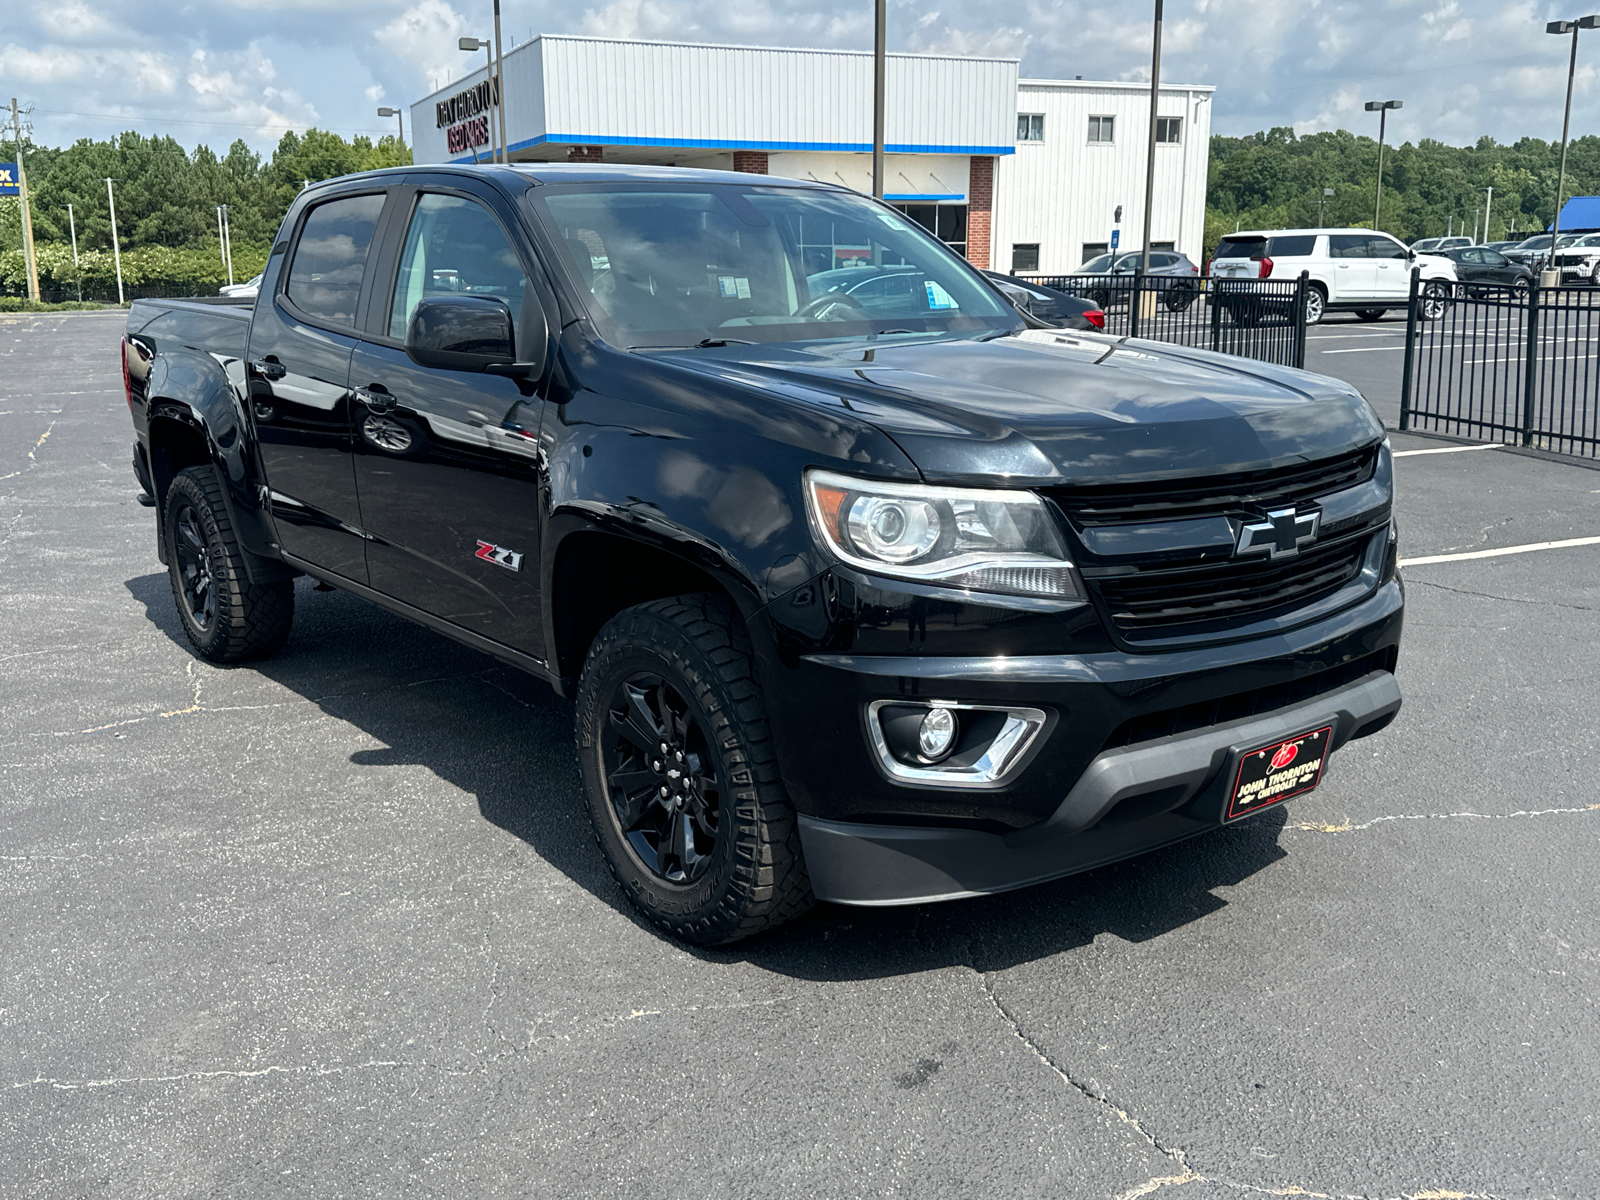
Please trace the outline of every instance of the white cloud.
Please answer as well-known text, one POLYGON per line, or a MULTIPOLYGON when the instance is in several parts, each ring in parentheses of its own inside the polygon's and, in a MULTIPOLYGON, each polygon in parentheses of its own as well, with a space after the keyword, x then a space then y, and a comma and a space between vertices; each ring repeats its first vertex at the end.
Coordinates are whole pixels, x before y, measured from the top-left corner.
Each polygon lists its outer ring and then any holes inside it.
POLYGON ((262 138, 275 139, 291 128, 302 129, 318 122, 317 109, 294 90, 273 86, 277 73, 274 63, 253 43, 242 52, 221 55, 197 49, 191 55, 191 67, 185 78, 197 109, 228 125, 251 125, 262 138))
POLYGON ((42 8, 39 14, 41 23, 51 32, 60 37, 73 38, 83 38, 109 33, 112 27, 102 14, 90 10, 83 0, 57 0, 53 4, 42 8))
POLYGON ((380 84, 375 84, 368 87, 364 90, 364 94, 369 102, 376 104, 382 101, 385 97, 385 88, 380 84))
POLYGON ((0 53, 4 59, 7 76, 31 83, 61 83, 81 78, 94 72, 96 64, 95 59, 80 52, 61 47, 45 46, 38 50, 27 49, 13 43, 6 46, 0 53))
POLYGON ((379 44, 415 69, 430 91, 441 87, 471 67, 456 46, 459 37, 466 33, 466 21, 446 0, 420 0, 373 34, 379 44))

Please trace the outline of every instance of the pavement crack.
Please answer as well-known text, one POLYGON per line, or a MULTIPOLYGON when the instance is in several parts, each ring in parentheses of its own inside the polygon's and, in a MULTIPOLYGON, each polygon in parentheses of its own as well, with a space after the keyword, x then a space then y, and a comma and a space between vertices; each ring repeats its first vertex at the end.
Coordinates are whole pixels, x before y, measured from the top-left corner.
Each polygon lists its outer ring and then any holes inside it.
POLYGON ((1528 605, 1554 607, 1586 612, 1596 611, 1594 606, 1580 605, 1551 600, 1511 597, 1470 589, 1455 587, 1408 577, 1406 581, 1408 586, 1418 586, 1437 589, 1464 595, 1528 605))
POLYGON ((1467 819, 1504 820, 1562 815, 1584 815, 1600 811, 1600 802, 1586 805, 1538 810, 1520 810, 1499 814, 1464 811, 1460 812, 1423 814, 1398 814, 1381 816, 1361 823, 1352 823, 1348 817, 1337 823, 1308 821, 1294 822, 1287 827, 1294 830, 1332 834, 1363 831, 1387 822, 1467 819))
POLYGON ((124 1086, 177 1083, 218 1078, 257 1079, 274 1075, 316 1077, 341 1075, 349 1072, 382 1069, 422 1069, 443 1070, 453 1074, 459 1073, 430 1063, 398 1060, 371 1060, 366 1062, 343 1065, 310 1064, 286 1067, 273 1065, 257 1069, 216 1069, 191 1071, 152 1077, 110 1077, 98 1079, 62 1079, 42 1076, 12 1083, 12 1090, 47 1086, 53 1089, 72 1091, 124 1086))

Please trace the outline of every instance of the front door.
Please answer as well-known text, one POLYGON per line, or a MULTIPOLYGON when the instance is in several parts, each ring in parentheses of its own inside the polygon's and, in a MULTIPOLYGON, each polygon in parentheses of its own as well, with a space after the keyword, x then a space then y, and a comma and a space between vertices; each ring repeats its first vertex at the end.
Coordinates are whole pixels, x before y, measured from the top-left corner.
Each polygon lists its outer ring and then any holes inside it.
POLYGON ((1375 291, 1375 265, 1368 255, 1368 236, 1354 234, 1334 234, 1329 236, 1329 251, 1333 264, 1333 278, 1336 294, 1332 298, 1337 304, 1371 299, 1375 291))
POLYGON ((270 493, 270 506, 279 542, 284 552, 344 577, 363 583, 368 575, 352 457, 349 369, 367 256, 386 199, 382 192, 336 198, 310 209, 291 248, 282 288, 259 299, 249 341, 251 417, 270 493))
POLYGON ((1369 255, 1375 269, 1374 275, 1375 295, 1383 299, 1405 299, 1409 296, 1411 261, 1407 248, 1396 240, 1386 237, 1373 237, 1369 244, 1369 255))
POLYGON ((368 330, 353 354, 350 379, 355 393, 355 468, 367 541, 370 586, 436 617, 540 658, 544 656, 540 597, 541 461, 537 437, 544 402, 528 386, 497 375, 425 368, 410 360, 404 349, 408 321, 418 302, 433 297, 474 295, 509 306, 521 349, 524 337, 545 337, 530 269, 506 227, 479 195, 425 191, 415 194, 387 297, 373 302, 368 330))

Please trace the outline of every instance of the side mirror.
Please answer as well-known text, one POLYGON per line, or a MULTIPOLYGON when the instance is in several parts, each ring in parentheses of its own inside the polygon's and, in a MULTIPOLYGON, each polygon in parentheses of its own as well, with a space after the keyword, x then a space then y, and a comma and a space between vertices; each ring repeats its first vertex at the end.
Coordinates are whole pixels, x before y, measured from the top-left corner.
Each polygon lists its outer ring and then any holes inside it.
POLYGON ((1407 249, 1407 260, 1414 260, 1417 256, 1417 251, 1413 249, 1407 249))
POLYGON ((492 366, 512 363, 516 358, 512 314, 504 302, 494 298, 475 296, 459 296, 424 300, 417 304, 407 328, 406 353, 415 363, 428 368, 483 372, 492 366))

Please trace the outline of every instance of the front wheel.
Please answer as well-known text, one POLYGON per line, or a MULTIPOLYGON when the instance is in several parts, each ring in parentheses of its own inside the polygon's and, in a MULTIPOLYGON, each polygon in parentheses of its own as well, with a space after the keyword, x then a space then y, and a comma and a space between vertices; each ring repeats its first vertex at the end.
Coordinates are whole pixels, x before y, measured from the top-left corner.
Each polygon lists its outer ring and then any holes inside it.
POLYGON ((622 611, 601 630, 587 656, 578 687, 576 731, 582 778, 597 841, 618 884, 649 921, 675 937, 701 945, 727 944, 799 917, 813 902, 795 815, 783 791, 747 632, 729 602, 721 596, 699 595, 655 601, 622 611))
POLYGON ((197 653, 212 662, 227 663, 269 656, 281 648, 289 636, 293 615, 293 583, 286 580, 257 584, 251 581, 223 499, 221 477, 212 466, 186 468, 175 476, 164 498, 162 523, 171 585, 184 631, 197 653))
POLYGON ((1433 321, 1441 319, 1450 307, 1450 289, 1448 284, 1436 281, 1426 284, 1420 296, 1420 314, 1424 320, 1433 321))

